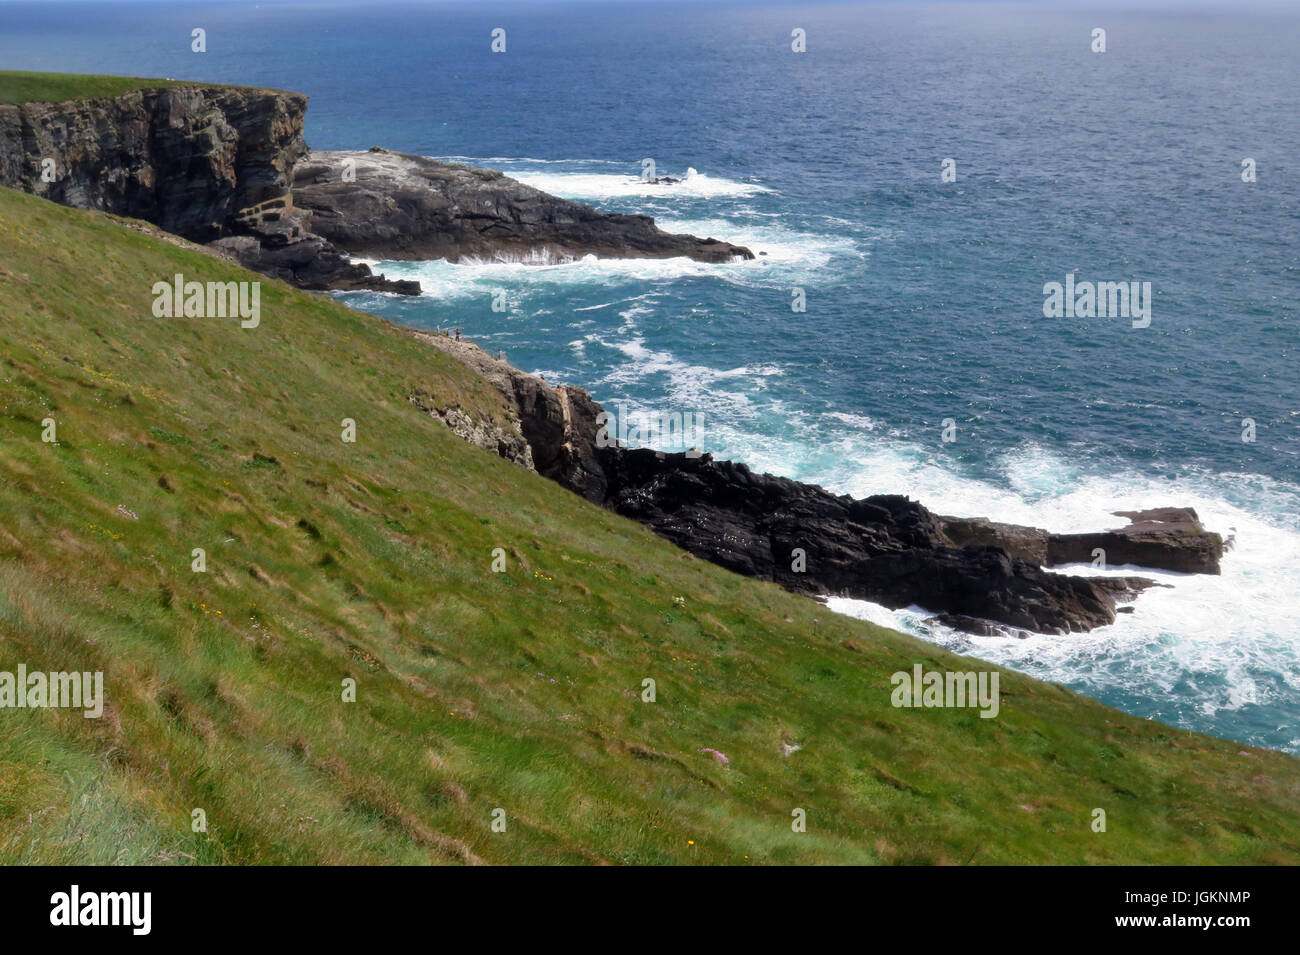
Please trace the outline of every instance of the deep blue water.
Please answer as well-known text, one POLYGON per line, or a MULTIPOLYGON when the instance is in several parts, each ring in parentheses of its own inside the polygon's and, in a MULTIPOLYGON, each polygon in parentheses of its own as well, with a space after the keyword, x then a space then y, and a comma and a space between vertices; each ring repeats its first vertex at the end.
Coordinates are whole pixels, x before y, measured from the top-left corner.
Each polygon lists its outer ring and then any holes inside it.
MULTIPOLYGON (((651 213, 666 227, 736 241, 766 254, 753 263, 583 262, 565 265, 380 263, 382 271, 423 281, 424 297, 346 296, 352 304, 413 325, 459 327, 526 369, 589 388, 600 402, 702 416, 702 445, 720 455, 849 493, 908 492, 936 509, 1074 530, 1116 525, 1112 509, 1187 503, 1237 543, 1218 579, 1164 576, 1175 588, 1143 596, 1132 616, 1085 637, 998 641, 941 635, 944 645, 1059 681, 1132 712, 1223 736, 1300 752, 1300 387, 1297 383, 1300 201, 1300 11, 1290 7, 1155 8, 1003 4, 818 5, 654 4, 48 4, 0 4, 0 68, 159 75, 294 89, 311 95, 306 137, 315 148, 385 147, 495 166, 548 190, 615 211, 651 213), (1044 282, 1080 279, 1151 282, 1151 327, 1116 318, 1044 318, 1044 282), (680 187, 637 184, 643 157, 665 175, 698 174, 680 187), (208 53, 190 53, 191 28, 207 29, 208 53), (507 29, 507 53, 489 51, 492 28, 507 29), (1092 28, 1107 29, 1107 53, 1090 51, 1092 28), (807 53, 790 51, 793 28, 807 30, 807 53), (1241 161, 1256 159, 1258 181, 1243 183, 1241 161), (941 162, 956 160, 957 182, 941 182, 941 162), (792 289, 804 289, 807 312, 791 311, 792 289), (1257 440, 1242 442, 1244 418, 1254 419, 1257 440), (941 441, 944 418, 956 424, 956 441, 941 441), (491 311, 499 291, 511 310, 491 311)), ((913 630, 922 614, 847 603, 840 609, 913 630)))

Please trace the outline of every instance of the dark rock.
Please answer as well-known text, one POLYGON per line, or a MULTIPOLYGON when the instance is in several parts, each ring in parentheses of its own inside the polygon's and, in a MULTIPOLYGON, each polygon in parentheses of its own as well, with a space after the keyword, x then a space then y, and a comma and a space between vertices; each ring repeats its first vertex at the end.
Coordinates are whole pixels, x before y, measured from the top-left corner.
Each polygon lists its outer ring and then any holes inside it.
POLYGON ((1100 588, 1111 594, 1117 600, 1133 600, 1144 591, 1152 587, 1169 588, 1169 584, 1161 584, 1149 578, 1141 577, 1089 577, 1100 588))
POLYGON ((1085 534, 1052 535, 1047 552, 1050 565, 1091 561, 1094 549, 1102 548, 1108 565, 1133 565, 1184 573, 1219 574, 1224 544, 1221 536, 1204 528, 1194 510, 1190 508, 1167 507, 1131 512, 1115 512, 1115 516, 1129 519, 1129 524, 1116 530, 1085 534))
MULTIPOLYGON (((745 575, 773 581, 807 595, 833 594, 870 600, 894 609, 916 605, 940 614, 939 622, 975 634, 1023 636, 1024 632, 1070 633, 1113 623, 1119 608, 1155 583, 1143 577, 1081 577, 1051 573, 1040 566, 1053 535, 1039 529, 935 515, 917 502, 896 494, 856 499, 769 474, 757 474, 741 463, 714 460, 711 456, 627 448, 601 440, 602 409, 581 388, 553 386, 489 356, 472 343, 414 333, 466 362, 497 386, 517 413, 515 425, 528 445, 536 470, 589 500, 642 523, 690 553, 745 575), (797 569, 796 550, 803 551, 803 571, 797 569)), ((1163 512, 1142 515, 1143 522, 1171 524, 1191 512, 1163 512)))
POLYGON ((646 216, 603 214, 588 206, 550 196, 496 172, 374 149, 367 153, 309 153, 301 133, 308 99, 300 94, 271 90, 191 85, 133 91, 116 97, 0 106, 0 182, 67 205, 139 218, 192 241, 208 244, 247 267, 311 290, 374 290, 418 295, 418 282, 389 280, 348 259, 348 254, 401 258, 515 257, 528 261, 560 261, 591 254, 607 257, 688 257, 713 263, 754 256, 746 249, 716 240, 664 233, 646 216), (359 158, 356 181, 343 181, 345 160, 359 158), (43 159, 55 160, 55 179, 47 183, 41 175, 43 159))
POLYGON ((734 258, 753 259, 750 250, 716 240, 662 232, 649 216, 605 214, 585 205, 546 194, 495 171, 374 148, 365 152, 317 151, 296 168, 293 187, 295 205, 312 212, 311 228, 350 254, 397 259, 503 259, 542 262, 567 261, 585 256, 655 258, 682 256, 708 262, 727 262, 734 258))
POLYGON ((573 438, 587 429, 580 423, 594 418, 600 409, 582 389, 566 387, 551 388, 539 379, 520 375, 513 380, 514 396, 519 412, 522 433, 532 450, 534 466, 538 473, 555 481, 593 502, 602 504, 607 494, 606 479, 593 442, 573 438))
POLYGON ((305 229, 302 223, 304 214, 287 210, 269 221, 244 224, 245 234, 212 241, 209 246, 232 256, 244 267, 313 291, 337 290, 346 291, 371 290, 413 295, 420 293, 421 287, 417 281, 387 279, 384 275, 375 275, 366 265, 354 263, 324 238, 305 229))
POLYGON ((742 464, 636 449, 609 448, 598 451, 608 485, 607 507, 639 521, 690 552, 748 576, 772 580, 795 591, 828 593, 870 600, 895 609, 914 605, 1045 633, 1083 631, 1114 621, 1115 599, 1109 587, 1086 578, 1054 574, 992 546, 955 548, 944 543, 937 518, 917 502, 891 494, 856 500, 784 478, 754 473, 742 464), (796 547, 807 556, 803 573, 794 568, 796 547))
POLYGON ((1219 574, 1221 557, 1225 549, 1223 537, 1205 529, 1192 508, 1167 507, 1133 512, 1115 512, 1116 516, 1129 519, 1130 524, 1117 530, 1076 534, 1053 534, 1037 528, 993 522, 983 518, 939 517, 944 535, 955 547, 976 544, 1000 547, 1008 553, 1044 566, 1093 562, 1095 549, 1102 549, 1106 565, 1133 565, 1177 572, 1219 574))
MULTIPOLYGON (((924 623, 931 625, 938 624, 956 630, 978 636, 997 637, 1013 637, 1019 639, 1026 639, 1032 634, 1028 631, 1008 627, 989 621, 957 614, 945 613, 928 618, 924 623)), ((933 630, 933 625, 927 629, 933 630)))
POLYGON ((70 206, 107 211, 151 222, 169 232, 203 243, 224 235, 240 210, 285 196, 289 192, 295 163, 308 152, 301 133, 308 98, 296 93, 244 88, 195 86, 135 90, 115 97, 0 106, 0 183, 70 206), (43 159, 54 159, 54 180, 46 183, 41 176, 43 159))
POLYGON ((993 522, 985 518, 963 518, 944 516, 937 516, 944 537, 954 546, 992 546, 999 547, 1011 556, 1020 558, 1041 566, 1046 565, 1049 533, 1037 528, 993 522))

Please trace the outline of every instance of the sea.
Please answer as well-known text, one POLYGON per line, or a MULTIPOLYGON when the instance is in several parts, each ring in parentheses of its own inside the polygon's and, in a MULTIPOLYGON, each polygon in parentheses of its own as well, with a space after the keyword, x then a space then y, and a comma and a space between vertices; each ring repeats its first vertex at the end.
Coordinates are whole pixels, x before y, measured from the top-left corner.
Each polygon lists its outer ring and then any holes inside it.
POLYGON ((1080 635, 990 639, 925 627, 926 612, 835 598, 831 607, 1066 686, 1133 714, 1234 740, 1300 754, 1300 4, 1257 4, 541 2, 523 3, 0 3, 0 68, 173 77, 297 90, 310 96, 305 138, 318 150, 376 146, 496 168, 541 189, 609 211, 652 215, 661 227, 749 246, 757 258, 723 265, 673 260, 371 262, 379 272, 421 281, 423 295, 340 294, 350 305, 411 326, 455 328, 524 369, 586 388, 607 407, 696 418, 704 451, 845 494, 906 493, 939 513, 980 516, 1067 532, 1121 526, 1113 511, 1190 505, 1209 528, 1234 540, 1219 577, 1140 571, 1172 586, 1147 592, 1113 625, 1080 635), (1046 315, 1047 285, 1071 281, 1149 283, 1148 316, 1046 315), (678 183, 646 183, 646 162, 678 183), (204 30, 206 52, 194 52, 193 30, 204 30))

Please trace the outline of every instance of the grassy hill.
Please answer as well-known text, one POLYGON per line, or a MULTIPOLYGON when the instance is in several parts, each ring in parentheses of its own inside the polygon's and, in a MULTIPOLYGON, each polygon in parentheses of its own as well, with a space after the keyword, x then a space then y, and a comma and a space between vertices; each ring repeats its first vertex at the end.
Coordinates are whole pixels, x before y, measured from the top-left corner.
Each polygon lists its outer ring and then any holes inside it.
POLYGON ((650 533, 460 439, 408 401, 415 391, 481 415, 501 412, 500 399, 461 366, 400 328, 251 273, 114 219, 0 191, 0 670, 104 670, 108 705, 98 721, 67 710, 0 709, 0 862, 73 863, 1024 863, 1300 863, 1300 760, 1132 718, 1062 689, 1003 671, 1000 716, 981 720, 975 710, 892 708, 889 674, 914 666, 988 669, 904 636, 834 615, 810 601, 690 558, 650 533), (261 326, 243 330, 236 319, 154 318, 151 286, 180 272, 190 279, 262 281, 261 326), (205 809, 209 832, 191 832, 192 809, 205 809), (1091 831, 1092 809, 1107 810, 1108 832, 1091 831), (808 832, 791 831, 793 809, 807 810, 808 832), (192 549, 206 549, 207 573, 192 572, 192 549), (341 419, 355 419, 357 442, 341 441, 341 419), (644 678, 657 680, 657 702, 641 702, 644 678), (343 679, 357 680, 357 702, 341 701, 343 679), (41 441, 44 419, 55 419, 58 443, 41 441), (496 547, 507 552, 507 572, 491 572, 496 547), (506 832, 491 831, 495 808, 506 810, 506 832))
POLYGON ((218 87, 224 84, 198 83, 187 81, 85 74, 69 74, 23 71, 0 71, 0 104, 19 104, 31 102, 59 102, 82 98, 112 97, 138 89, 155 89, 191 85, 201 85, 205 87, 218 87))

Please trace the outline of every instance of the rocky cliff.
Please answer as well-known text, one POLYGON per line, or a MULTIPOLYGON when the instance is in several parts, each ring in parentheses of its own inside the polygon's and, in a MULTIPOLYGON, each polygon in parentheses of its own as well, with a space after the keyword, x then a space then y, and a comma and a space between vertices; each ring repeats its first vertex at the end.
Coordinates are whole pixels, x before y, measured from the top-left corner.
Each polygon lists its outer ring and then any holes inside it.
POLYGON ((348 259, 349 255, 421 258, 501 257, 550 262, 592 254, 607 257, 689 257, 713 263, 754 256, 746 249, 716 240, 664 233, 646 216, 611 215, 537 191, 497 172, 375 149, 362 153, 310 153, 302 135, 307 98, 301 94, 263 89, 184 85, 131 91, 115 97, 0 106, 0 183, 75 207, 102 210, 147 221, 189 240, 208 244, 250 268, 311 290, 368 289, 414 294, 421 290, 417 281, 391 281, 348 259))
POLYGON ((226 235, 240 210, 289 195, 295 164, 308 152, 301 133, 307 98, 297 93, 237 88, 182 86, 134 91, 112 98, 0 106, 0 183, 67 205, 100 210, 145 220, 193 241, 205 242, 226 235))
MULTIPOLYGON (((645 216, 611 216, 531 189, 495 172, 387 152, 309 154, 301 134, 306 97, 277 91, 183 86, 130 92, 113 98, 0 107, 0 182, 70 205, 128 215, 223 251, 255 269, 308 288, 372 288, 413 293, 416 283, 394 283, 350 262, 342 252, 400 257, 508 256, 552 261, 586 254, 656 257, 684 254, 707 262, 752 257, 748 250, 713 240, 663 233, 645 216)), ((1033 528, 936 515, 903 496, 879 495, 857 500, 704 455, 666 454, 597 443, 599 406, 580 388, 555 387, 491 358, 470 344, 426 335, 476 368, 503 391, 515 413, 512 422, 474 421, 459 408, 439 407, 423 394, 409 399, 467 439, 541 473, 586 498, 645 524, 699 557, 800 591, 861 597, 895 608, 916 604, 943 615, 944 622, 976 632, 994 632, 998 626, 1060 634, 1112 623, 1118 605, 1152 584, 1144 578, 1089 578, 1052 573, 1043 566, 1090 561, 1100 547, 1107 562, 1215 574, 1224 543, 1184 508, 1125 514, 1129 526, 1096 534, 1057 535, 1033 528)))
POLYGON ((291 188, 295 166, 308 152, 302 134, 307 98, 297 93, 249 88, 184 85, 136 90, 112 97, 0 106, 0 183, 70 206, 100 210, 140 219, 195 242, 209 243, 249 267, 308 289, 367 289, 418 293, 418 283, 394 283, 351 261, 307 227, 304 215, 293 209, 291 188))
POLYGON ((754 473, 743 464, 696 456, 597 444, 599 406, 580 387, 553 386, 484 353, 471 343, 416 333, 474 367, 501 390, 515 410, 515 421, 486 426, 448 417, 454 409, 426 408, 468 440, 534 469, 585 498, 642 523, 689 552, 740 573, 773 581, 798 592, 850 596, 897 608, 917 605, 933 612, 940 623, 980 635, 1009 634, 1024 631, 1059 634, 1083 631, 1114 622, 1117 612, 1155 582, 1143 577, 1087 577, 1050 572, 1043 565, 1093 561, 1093 547, 1107 547, 1106 562, 1217 574, 1224 541, 1204 529, 1191 509, 1171 508, 1122 514, 1131 521, 1123 530, 1060 536, 1040 529, 936 515, 915 500, 888 494, 856 499, 778 476, 754 473))

